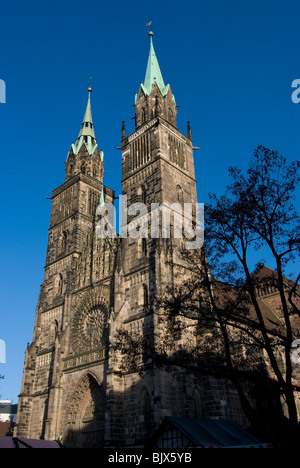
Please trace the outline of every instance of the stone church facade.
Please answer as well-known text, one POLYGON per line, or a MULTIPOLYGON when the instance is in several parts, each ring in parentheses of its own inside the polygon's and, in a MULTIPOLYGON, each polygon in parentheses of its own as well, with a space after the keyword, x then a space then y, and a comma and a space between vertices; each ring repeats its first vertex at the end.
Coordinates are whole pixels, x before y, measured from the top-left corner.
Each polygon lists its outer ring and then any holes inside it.
MULTIPOLYGON (((15 434, 22 437, 60 439, 68 447, 143 446, 166 416, 219 417, 244 422, 235 391, 227 381, 205 377, 201 382, 191 375, 180 381, 176 376, 154 367, 142 376, 138 372, 118 373, 119 357, 113 350, 114 336, 118 330, 124 329, 133 334, 154 336, 158 323, 154 298, 175 280, 177 245, 174 240, 148 237, 100 238, 96 231, 98 206, 105 203, 114 203, 115 195, 113 190, 103 185, 104 169, 104 157, 97 144, 91 112, 91 90, 89 87, 87 107, 77 140, 71 147, 67 157, 65 182, 53 191, 51 215, 44 278, 38 301, 32 342, 26 349, 24 369, 15 434), (226 393, 228 404, 223 402, 226 393)), ((177 106, 170 85, 164 83, 155 53, 150 31, 150 50, 145 80, 136 96, 135 109, 136 130, 130 135, 126 135, 124 122, 122 128, 122 194, 127 196, 128 206, 140 202, 150 207, 151 203, 164 204, 181 203, 185 201, 196 204, 197 198, 191 130, 189 124, 186 136, 177 129, 177 106)))

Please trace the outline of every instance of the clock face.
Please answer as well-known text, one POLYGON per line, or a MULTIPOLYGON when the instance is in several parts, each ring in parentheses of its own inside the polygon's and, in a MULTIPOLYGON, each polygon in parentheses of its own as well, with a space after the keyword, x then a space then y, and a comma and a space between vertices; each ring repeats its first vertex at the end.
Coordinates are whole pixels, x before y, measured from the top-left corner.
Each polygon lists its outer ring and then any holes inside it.
POLYGON ((83 353, 98 349, 105 345, 107 328, 108 310, 106 299, 103 297, 98 296, 87 298, 82 302, 76 310, 74 316, 71 329, 71 344, 72 348, 75 353, 83 353))

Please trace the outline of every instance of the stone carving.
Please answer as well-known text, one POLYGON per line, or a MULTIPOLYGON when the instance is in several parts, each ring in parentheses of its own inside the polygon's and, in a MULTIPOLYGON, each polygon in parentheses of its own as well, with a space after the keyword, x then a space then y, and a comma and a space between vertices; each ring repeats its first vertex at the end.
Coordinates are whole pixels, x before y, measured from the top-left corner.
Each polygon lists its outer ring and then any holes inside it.
POLYGON ((75 312, 72 325, 71 334, 71 346, 73 351, 78 354, 85 353, 103 346, 106 340, 106 327, 109 311, 109 293, 107 288, 102 287, 94 291, 87 293, 80 302, 75 312))
POLYGON ((86 374, 77 385, 72 398, 67 406, 64 428, 64 433, 66 434, 65 443, 66 447, 91 448, 99 447, 103 444, 104 434, 104 398, 103 389, 91 374, 86 374))

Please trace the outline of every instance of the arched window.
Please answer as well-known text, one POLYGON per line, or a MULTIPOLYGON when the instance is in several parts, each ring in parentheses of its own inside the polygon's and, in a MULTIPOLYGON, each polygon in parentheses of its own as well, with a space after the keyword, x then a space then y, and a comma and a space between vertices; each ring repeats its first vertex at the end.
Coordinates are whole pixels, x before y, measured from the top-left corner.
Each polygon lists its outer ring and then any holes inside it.
POLYGON ((183 203, 183 193, 182 188, 178 185, 177 184, 176 190, 177 196, 177 200, 179 203, 183 203))
POLYGON ((144 185, 142 185, 138 187, 137 194, 139 198, 139 201, 142 203, 146 204, 146 189, 144 185))
POLYGON ((140 426, 141 438, 144 438, 148 436, 150 429, 150 400, 149 395, 145 387, 143 389, 140 395, 139 402, 139 418, 140 426))
POLYGON ((54 322, 52 322, 50 329, 51 338, 50 341, 53 342, 56 340, 58 332, 58 324, 57 320, 54 320, 54 322))
POLYGON ((142 186, 142 203, 146 204, 146 190, 145 186, 142 186))
POLYGON ((147 256, 147 242, 146 238, 143 237, 142 240, 142 256, 145 256, 143 257, 147 256))
POLYGON ((193 393, 194 411, 194 417, 197 418, 202 418, 203 416, 202 405, 202 401, 200 392, 198 388, 195 388, 193 393))
POLYGON ((148 308, 149 304, 149 299, 148 288, 144 283, 143 288, 143 302, 144 308, 148 308))
POLYGON ((53 289, 54 291, 54 297, 63 295, 62 294, 63 282, 63 278, 61 274, 59 273, 55 276, 53 289))
POLYGON ((67 248, 67 232, 65 231, 64 230, 62 236, 61 253, 62 253, 66 252, 67 248))
POLYGON ((80 169, 81 173, 86 174, 86 167, 84 162, 83 164, 82 162, 81 167, 80 169))
POLYGON ((68 232, 64 231, 59 235, 57 247, 57 255, 62 255, 66 252, 67 248, 67 233, 68 232))

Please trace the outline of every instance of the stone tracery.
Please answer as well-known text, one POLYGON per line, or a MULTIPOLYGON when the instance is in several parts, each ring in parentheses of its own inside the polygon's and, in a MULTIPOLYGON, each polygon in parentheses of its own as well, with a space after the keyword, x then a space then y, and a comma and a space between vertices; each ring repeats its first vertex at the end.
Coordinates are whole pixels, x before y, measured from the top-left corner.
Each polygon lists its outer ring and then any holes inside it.
POLYGON ((75 312, 71 330, 71 344, 72 350, 76 353, 80 353, 87 352, 91 350, 105 345, 105 325, 107 321, 109 309, 109 294, 107 288, 101 287, 95 293, 94 291, 87 293, 79 304, 75 312))
POLYGON ((94 377, 89 372, 81 380, 78 384, 71 400, 67 408, 65 422, 62 433, 66 436, 64 442, 67 446, 83 448, 101 447, 104 437, 104 401, 103 390, 94 377))

